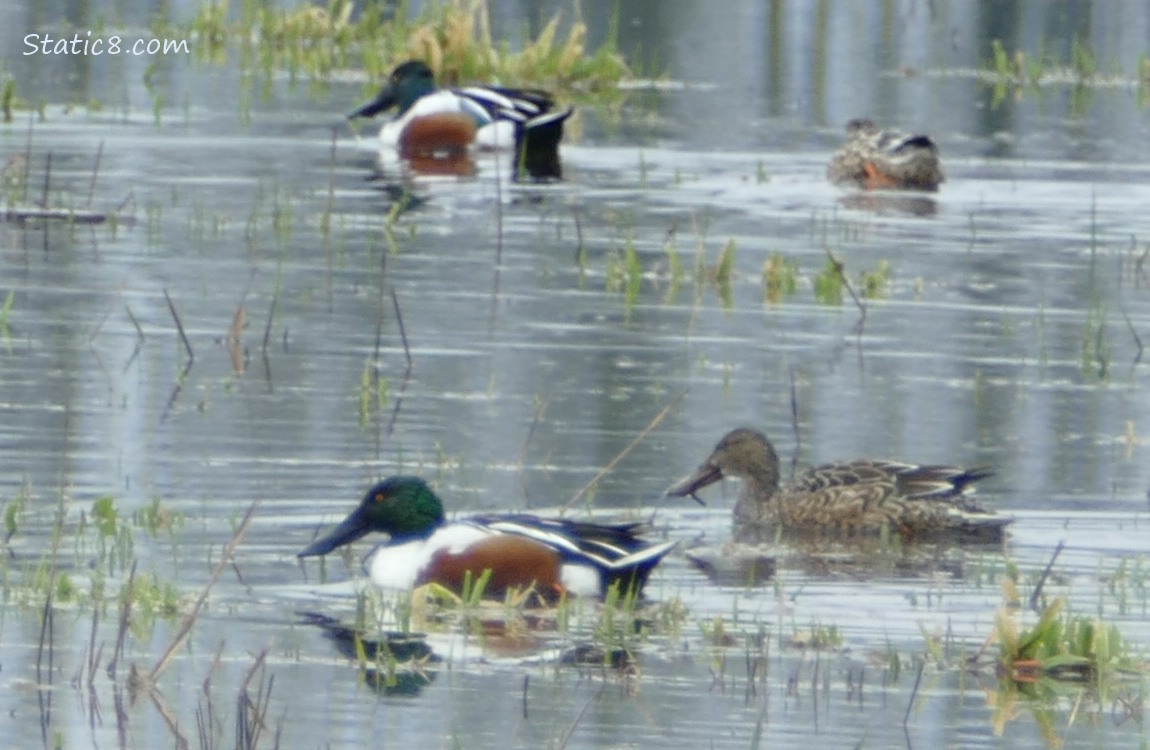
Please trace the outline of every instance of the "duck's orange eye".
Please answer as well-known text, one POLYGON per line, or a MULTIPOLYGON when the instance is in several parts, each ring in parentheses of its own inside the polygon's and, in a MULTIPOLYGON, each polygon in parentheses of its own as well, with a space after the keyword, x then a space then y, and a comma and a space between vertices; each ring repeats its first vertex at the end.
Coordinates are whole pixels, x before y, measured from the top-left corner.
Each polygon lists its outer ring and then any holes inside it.
POLYGON ((375 497, 375 502, 380 503, 384 502, 388 496, 384 493, 377 493, 375 497))

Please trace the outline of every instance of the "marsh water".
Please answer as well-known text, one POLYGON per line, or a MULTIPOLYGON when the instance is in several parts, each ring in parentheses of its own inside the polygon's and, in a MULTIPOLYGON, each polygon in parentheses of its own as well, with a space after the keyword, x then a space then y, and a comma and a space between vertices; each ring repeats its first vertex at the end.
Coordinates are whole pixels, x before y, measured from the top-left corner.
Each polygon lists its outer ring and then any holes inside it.
MULTIPOLYGON (((155 9, 14 2, 1 9, 0 71, 45 112, 0 125, 0 158, 29 153, 29 183, 53 205, 118 214, 103 225, 46 220, 0 221, 0 499, 7 523, 0 628, 0 724, 6 747, 242 746, 243 696, 262 706, 263 747, 951 747, 1146 746, 1142 703, 1113 701, 1091 710, 1081 696, 1004 707, 993 671, 961 668, 992 635, 1005 603, 1001 580, 1014 568, 1026 594, 1063 543, 1042 594, 1117 627, 1133 649, 1146 649, 1150 403, 1143 346, 1150 335, 1150 118, 1136 81, 1150 13, 1142 3, 783 3, 627 2, 618 21, 620 48, 667 72, 659 85, 633 87, 618 106, 581 105, 564 142, 562 182, 511 183, 504 156, 478 156, 473 178, 406 176, 379 162, 370 127, 357 135, 340 119, 366 92, 353 73, 316 85, 279 72, 241 75, 239 61, 24 55, 18 38, 32 30, 69 29, 155 9), (400 472, 427 476, 455 511, 568 509, 575 517, 651 519, 657 536, 683 540, 652 580, 647 596, 665 608, 625 669, 568 665, 560 655, 594 640, 594 632, 559 632, 511 649, 446 627, 428 637, 438 656, 412 690, 372 689, 310 612, 353 623, 364 542, 345 560, 299 566, 294 553, 352 507, 371 480, 400 472), (726 430, 745 423, 771 434, 788 467, 862 456, 993 466, 978 497, 1016 519, 1006 549, 886 551, 860 561, 778 552, 776 575, 766 581, 709 580, 685 556, 724 545, 737 484, 706 492, 707 507, 661 497, 664 488, 696 467, 726 430), (823 171, 848 119, 861 115, 935 136, 950 178, 936 195, 861 194, 827 185, 823 171), (991 40, 1066 62, 1077 39, 1120 75, 1106 85, 997 88, 972 72, 991 58, 991 40), (130 695, 128 670, 156 665, 252 505, 251 524, 154 694, 130 695), (116 670, 106 670, 121 627, 117 592, 134 573, 177 599, 176 614, 134 615, 116 670), (864 307, 815 295, 830 252, 859 293, 879 278, 864 307), (763 272, 779 256, 793 275, 794 291, 768 296, 763 272), (665 410, 663 417, 588 493, 578 494, 665 410), (42 583, 46 569, 65 574, 74 591, 42 583), (110 506, 116 508, 109 537, 92 530, 110 506), (733 242, 730 278, 713 272, 733 242)), ((495 31, 513 36, 565 5, 491 1, 495 31)), ((583 3, 592 46, 607 37, 614 11, 583 3)))

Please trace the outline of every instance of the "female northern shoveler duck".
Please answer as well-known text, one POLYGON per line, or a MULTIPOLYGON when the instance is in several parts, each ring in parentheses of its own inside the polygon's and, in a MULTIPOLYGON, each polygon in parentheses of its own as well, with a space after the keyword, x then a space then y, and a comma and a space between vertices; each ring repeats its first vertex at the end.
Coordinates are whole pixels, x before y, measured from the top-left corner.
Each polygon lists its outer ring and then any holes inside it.
POLYGON ((991 473, 986 469, 945 466, 921 466, 885 460, 860 460, 814 467, 800 473, 791 484, 780 488, 778 456, 765 434, 750 428, 738 428, 723 437, 708 458, 692 476, 668 490, 667 495, 695 497, 696 491, 729 475, 743 480, 735 511, 737 523, 770 526, 801 533, 852 535, 876 534, 886 528, 908 540, 923 539, 975 542, 1000 542, 1005 528, 1013 519, 983 509, 967 496, 968 486, 991 473))
POLYGON ((836 184, 851 183, 867 189, 884 188, 911 189, 935 191, 945 179, 936 145, 927 135, 910 135, 894 129, 880 129, 869 119, 854 119, 847 124, 847 141, 834 155, 827 171, 828 179, 836 184))
POLYGON ((475 86, 459 89, 438 89, 431 68, 421 61, 408 61, 395 68, 385 86, 376 98, 349 114, 347 118, 370 117, 393 108, 398 109, 395 118, 382 126, 379 136, 382 147, 397 148, 402 156, 458 156, 474 144, 482 148, 506 148, 513 145, 528 172, 535 174, 531 167, 558 161, 558 148, 563 132, 563 123, 573 112, 572 108, 557 110, 550 94, 538 90, 475 86))
POLYGON ((300 551, 299 557, 322 555, 374 531, 389 533, 390 539, 375 548, 364 563, 373 582, 384 589, 409 589, 432 581, 461 592, 468 571, 474 581, 486 570, 492 571, 485 592, 499 597, 512 586, 525 589, 533 585, 544 598, 553 599, 563 593, 602 596, 612 584, 637 592, 641 590, 655 565, 674 547, 674 542, 647 544, 636 536, 637 524, 605 525, 560 519, 549 520, 526 514, 482 515, 447 524, 440 499, 422 478, 396 475, 377 484, 368 491, 358 507, 329 534, 300 551))

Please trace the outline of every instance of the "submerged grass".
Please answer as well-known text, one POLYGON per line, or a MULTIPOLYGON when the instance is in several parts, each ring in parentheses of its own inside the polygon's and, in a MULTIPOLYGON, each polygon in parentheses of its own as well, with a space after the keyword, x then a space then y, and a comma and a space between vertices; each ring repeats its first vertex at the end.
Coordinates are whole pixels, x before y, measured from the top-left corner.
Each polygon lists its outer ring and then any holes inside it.
MULTIPOLYGON (((141 635, 158 619, 168 619, 181 614, 187 600, 176 585, 152 571, 136 575, 135 534, 140 530, 154 537, 165 535, 174 540, 175 531, 183 526, 183 516, 164 507, 159 499, 130 517, 121 514, 113 496, 103 496, 93 501, 89 509, 81 512, 73 528, 66 528, 67 513, 59 512, 53 537, 62 540, 71 538, 71 559, 62 553, 62 545, 48 545, 38 558, 14 566, 15 558, 6 555, 0 566, 3 599, 24 607, 39 608, 50 598, 55 604, 102 609, 111 598, 131 597, 134 610, 138 613, 131 625, 141 635)), ((7 546, 23 529, 30 491, 26 488, 3 506, 7 546)))

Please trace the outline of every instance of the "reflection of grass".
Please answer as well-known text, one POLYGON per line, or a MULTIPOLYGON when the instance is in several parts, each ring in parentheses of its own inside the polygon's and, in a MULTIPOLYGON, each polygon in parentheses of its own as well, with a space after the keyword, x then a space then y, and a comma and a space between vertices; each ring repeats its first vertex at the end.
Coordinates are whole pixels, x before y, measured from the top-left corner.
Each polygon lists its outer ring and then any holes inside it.
POLYGON ((385 377, 378 375, 375 364, 370 361, 366 361, 361 376, 359 391, 359 420, 361 428, 369 425, 375 417, 384 413, 389 403, 389 380, 385 377))
POLYGON ((734 264, 736 249, 736 243, 734 239, 729 239, 720 252, 719 257, 715 265, 711 265, 707 263, 705 243, 700 233, 696 242, 695 275, 696 285, 699 292, 707 285, 714 286, 725 307, 730 308, 733 303, 731 283, 734 277, 734 264))
POLYGON ((19 530, 19 523, 24 514, 27 505, 28 495, 25 487, 15 498, 5 503, 4 508, 5 537, 4 541, 6 546, 19 530))
POLYGON ((886 296, 887 287, 890 276, 890 265, 888 261, 882 259, 873 271, 864 270, 860 274, 860 279, 862 283, 862 292, 865 297, 874 299, 886 296))
POLYGON ((1105 341, 1106 323, 1105 312, 1097 307, 1093 307, 1085 323, 1083 335, 1081 368, 1084 375, 1099 380, 1104 380, 1108 379, 1111 354, 1110 347, 1105 341))
POLYGON ((768 259, 764 265, 762 277, 765 301, 776 304, 795 293, 797 287, 796 280, 799 271, 797 263, 789 260, 780 253, 773 253, 768 259))
POLYGON ((736 246, 734 239, 729 239, 720 254, 719 260, 713 271, 713 281, 725 306, 729 308, 732 304, 731 279, 732 281, 736 246))
POLYGON ((623 292, 628 310, 637 303, 640 292, 643 272, 642 265, 632 234, 629 230, 622 251, 614 253, 608 257, 606 288, 608 292, 623 292))
POLYGON ((16 80, 10 76, 5 81, 2 94, 0 94, 0 109, 5 123, 11 123, 13 120, 13 111, 16 100, 16 80))
POLYGON ((4 303, 0 310, 0 335, 7 345, 10 355, 12 352, 11 332, 9 326, 9 320, 15 299, 15 289, 10 289, 6 297, 4 303))
POLYGON ((669 285, 667 293, 664 298, 664 302, 673 302, 682 284, 685 273, 683 265, 678 253, 673 243, 669 241, 665 244, 665 248, 667 263, 667 273, 669 281, 669 285))

